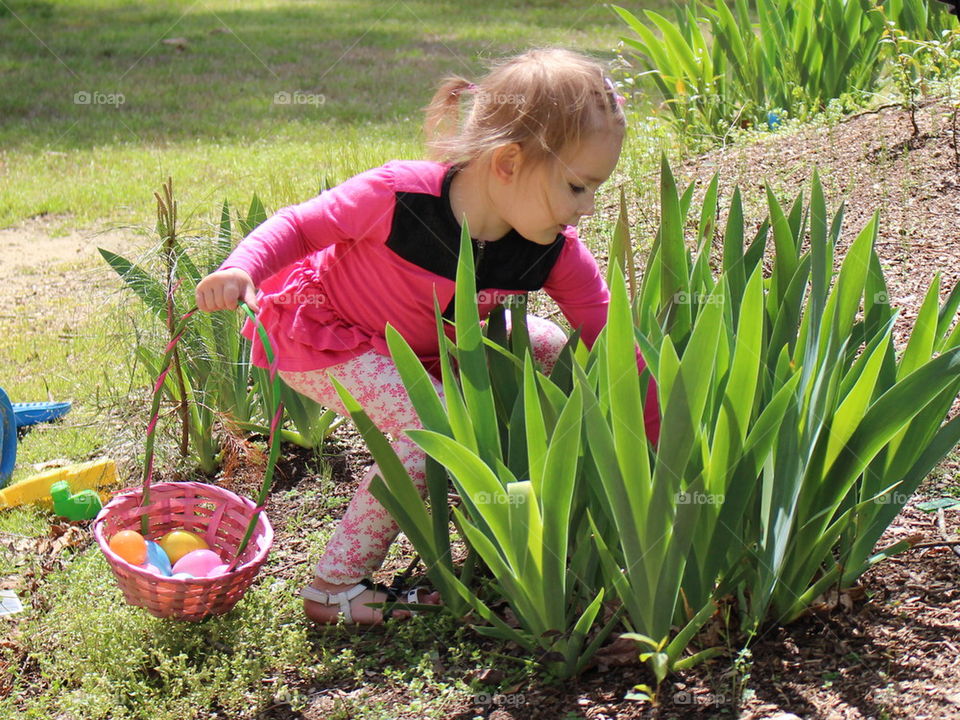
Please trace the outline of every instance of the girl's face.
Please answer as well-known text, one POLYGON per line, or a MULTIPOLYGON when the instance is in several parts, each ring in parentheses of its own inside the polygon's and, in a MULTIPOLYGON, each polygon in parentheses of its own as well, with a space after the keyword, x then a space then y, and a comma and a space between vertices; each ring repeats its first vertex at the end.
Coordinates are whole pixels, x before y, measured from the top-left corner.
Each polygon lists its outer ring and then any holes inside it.
POLYGON ((593 133, 575 146, 569 147, 555 157, 533 167, 525 168, 516 176, 509 193, 504 194, 503 218, 521 235, 532 242, 545 245, 551 244, 567 225, 576 226, 581 218, 593 214, 596 192, 600 185, 609 178, 616 166, 622 148, 623 134, 618 132, 593 133))

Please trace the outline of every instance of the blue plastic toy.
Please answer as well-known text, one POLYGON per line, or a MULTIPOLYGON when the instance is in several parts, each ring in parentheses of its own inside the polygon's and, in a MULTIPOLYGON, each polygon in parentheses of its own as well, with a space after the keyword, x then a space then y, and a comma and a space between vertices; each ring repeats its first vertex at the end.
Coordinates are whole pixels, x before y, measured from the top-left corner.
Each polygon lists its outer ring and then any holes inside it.
POLYGON ((53 420, 63 416, 71 409, 71 402, 10 403, 9 399, 4 390, 0 387, 0 488, 4 487, 10 479, 15 466, 17 446, 17 430, 22 427, 53 420))
POLYGON ((16 427, 13 408, 6 393, 0 387, 0 488, 5 486, 13 472, 15 466, 17 445, 16 427))
POLYGON ((71 402, 50 402, 16 403, 12 404, 16 427, 20 428, 42 422, 48 422, 59 418, 66 414, 71 408, 71 402))

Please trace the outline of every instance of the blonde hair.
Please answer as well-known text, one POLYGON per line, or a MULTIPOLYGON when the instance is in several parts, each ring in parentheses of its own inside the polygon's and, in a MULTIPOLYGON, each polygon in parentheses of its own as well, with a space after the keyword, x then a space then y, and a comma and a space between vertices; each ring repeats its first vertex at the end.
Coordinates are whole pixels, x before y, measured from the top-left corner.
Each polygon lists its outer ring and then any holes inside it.
POLYGON ((460 76, 447 77, 441 84, 426 109, 425 133, 429 158, 456 164, 466 164, 505 144, 518 143, 533 165, 551 159, 569 145, 577 143, 585 136, 598 132, 624 131, 626 123, 621 105, 622 101, 600 63, 578 53, 562 49, 535 49, 507 59, 494 66, 489 73, 475 84, 460 76), (465 118, 461 108, 463 98, 469 99, 465 118))

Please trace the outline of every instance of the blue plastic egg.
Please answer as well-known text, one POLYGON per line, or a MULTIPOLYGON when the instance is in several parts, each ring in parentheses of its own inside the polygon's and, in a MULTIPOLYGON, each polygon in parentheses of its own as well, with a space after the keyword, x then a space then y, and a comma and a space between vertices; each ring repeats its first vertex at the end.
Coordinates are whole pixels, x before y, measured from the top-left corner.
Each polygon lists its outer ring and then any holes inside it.
POLYGON ((152 541, 147 541, 147 561, 160 570, 161 574, 169 577, 172 573, 172 567, 169 558, 164 550, 156 543, 152 541))

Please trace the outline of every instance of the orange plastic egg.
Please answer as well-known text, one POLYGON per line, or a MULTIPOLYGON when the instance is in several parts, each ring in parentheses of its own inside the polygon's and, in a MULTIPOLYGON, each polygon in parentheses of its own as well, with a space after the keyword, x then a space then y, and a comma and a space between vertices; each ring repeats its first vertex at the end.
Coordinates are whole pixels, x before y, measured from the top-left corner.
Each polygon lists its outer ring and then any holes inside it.
POLYGON ((138 532, 131 530, 123 530, 113 535, 109 541, 109 545, 112 551, 129 563, 139 566, 145 562, 147 557, 147 547, 145 539, 138 532))

